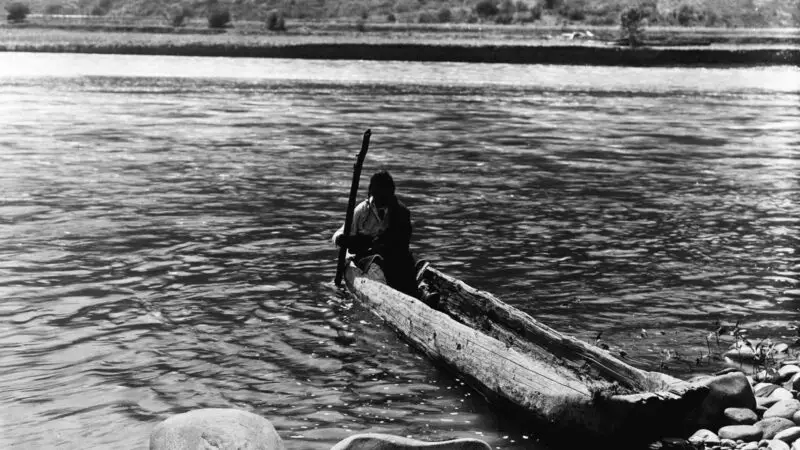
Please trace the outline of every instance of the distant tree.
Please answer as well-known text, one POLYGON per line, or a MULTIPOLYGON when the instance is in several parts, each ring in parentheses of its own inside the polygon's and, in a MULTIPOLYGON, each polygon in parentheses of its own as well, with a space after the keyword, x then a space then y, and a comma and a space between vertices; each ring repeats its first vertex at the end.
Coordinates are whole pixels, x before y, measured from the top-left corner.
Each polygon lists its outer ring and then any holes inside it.
POLYGON ((557 8, 561 5, 562 1, 560 0, 545 0, 544 7, 549 10, 553 10, 557 8))
POLYGON ((621 38, 627 40, 630 46, 634 47, 641 44, 644 31, 644 19, 645 17, 643 11, 637 7, 629 7, 622 12, 620 17, 621 27, 621 38))
POLYGON ((437 21, 440 23, 448 23, 452 21, 453 19, 453 14, 449 7, 443 6, 437 13, 437 21))
POLYGON ((499 9, 495 3, 491 0, 481 0, 474 6, 474 11, 478 16, 486 18, 487 17, 491 17, 496 15, 499 13, 499 9))
POLYGON ((5 6, 7 13, 7 21, 15 23, 24 22, 30 12, 28 5, 21 2, 14 2, 5 6))
POLYGON ((185 25, 186 19, 190 18, 194 15, 192 8, 187 4, 181 4, 177 5, 173 5, 167 14, 167 19, 173 27, 181 27, 185 25))
POLYGON ((228 26, 231 20, 231 16, 229 10, 224 8, 215 8, 210 11, 208 18, 208 24, 210 28, 219 29, 224 28, 228 26))
POLYGON ((687 4, 683 4, 678 10, 676 14, 676 18, 679 24, 683 26, 688 26, 692 24, 696 21, 698 17, 697 13, 692 6, 687 4))
POLYGON ((54 4, 49 4, 45 7, 44 12, 45 14, 50 15, 58 15, 63 14, 64 9, 62 5, 53 3, 54 4))
POLYGON ((386 21, 390 23, 393 23, 397 21, 396 17, 393 13, 389 13, 386 17, 386 21))
POLYGON ((283 12, 278 10, 272 10, 268 12, 265 22, 267 29, 271 31, 285 31, 286 29, 285 21, 283 12))
POLYGON ((421 12, 420 12, 417 18, 417 22, 423 24, 437 23, 437 19, 436 16, 429 11, 423 11, 421 12))

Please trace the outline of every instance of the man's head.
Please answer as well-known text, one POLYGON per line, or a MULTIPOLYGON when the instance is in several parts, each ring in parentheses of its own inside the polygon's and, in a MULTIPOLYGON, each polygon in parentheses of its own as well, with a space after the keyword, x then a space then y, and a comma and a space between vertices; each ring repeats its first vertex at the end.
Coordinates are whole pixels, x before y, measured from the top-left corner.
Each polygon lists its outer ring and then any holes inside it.
POLYGON ((372 175, 368 190, 368 195, 372 197, 374 205, 378 208, 384 208, 392 204, 395 198, 395 184, 390 174, 386 170, 382 170, 372 175))

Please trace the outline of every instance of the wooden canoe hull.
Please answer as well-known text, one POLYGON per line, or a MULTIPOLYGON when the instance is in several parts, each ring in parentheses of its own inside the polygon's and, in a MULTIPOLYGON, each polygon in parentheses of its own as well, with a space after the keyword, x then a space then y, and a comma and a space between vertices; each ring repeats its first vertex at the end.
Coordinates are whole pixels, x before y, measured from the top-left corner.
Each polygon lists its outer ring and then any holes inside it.
POLYGON ((687 415, 704 399, 706 390, 662 374, 639 371, 591 346, 561 334, 535 321, 527 315, 483 292, 474 289, 433 269, 427 269, 423 276, 443 287, 479 296, 481 301, 462 296, 463 307, 471 308, 472 317, 513 315, 519 320, 506 327, 508 317, 488 324, 480 324, 454 311, 455 295, 447 295, 437 310, 372 278, 351 263, 347 268, 345 277, 348 288, 357 299, 417 349, 441 366, 462 378, 491 401, 518 417, 521 411, 530 421, 531 433, 542 435, 555 432, 577 441, 603 439, 613 440, 616 444, 647 441, 679 428, 687 415), (574 359, 584 358, 590 364, 613 367, 612 372, 623 371, 622 379, 631 379, 630 383, 662 388, 660 392, 622 386, 613 376, 602 378, 576 365, 574 359), (541 336, 524 329, 526 325, 548 335, 543 344, 541 336), (569 350, 576 345, 580 351, 569 350))

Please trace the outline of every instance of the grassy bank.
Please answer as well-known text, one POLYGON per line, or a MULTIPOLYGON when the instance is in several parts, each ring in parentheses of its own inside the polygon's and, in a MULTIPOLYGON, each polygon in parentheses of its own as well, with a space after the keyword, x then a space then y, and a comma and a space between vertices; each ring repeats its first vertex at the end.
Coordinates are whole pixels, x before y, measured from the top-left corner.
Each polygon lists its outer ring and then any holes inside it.
POLYGON ((293 34, 238 33, 202 34, 181 33, 104 32, 0 27, 0 51, 69 52, 112 54, 249 57, 328 59, 354 59, 547 64, 654 66, 728 66, 785 64, 800 65, 800 46, 750 45, 719 44, 698 46, 628 48, 599 41, 578 41, 563 39, 540 39, 525 35, 512 36, 488 33, 484 30, 451 32, 442 34, 437 32, 404 34, 399 32, 293 34))

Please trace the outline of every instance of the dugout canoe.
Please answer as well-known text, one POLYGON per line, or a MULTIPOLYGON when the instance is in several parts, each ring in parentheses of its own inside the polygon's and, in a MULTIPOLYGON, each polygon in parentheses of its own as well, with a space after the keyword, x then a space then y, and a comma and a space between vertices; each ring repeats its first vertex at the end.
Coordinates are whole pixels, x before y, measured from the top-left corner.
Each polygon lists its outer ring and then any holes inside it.
POLYGON ((371 268, 368 275, 350 261, 345 272, 346 287, 365 306, 382 319, 408 342, 435 362, 463 379, 511 417, 525 417, 524 427, 530 425, 531 433, 539 436, 555 433, 557 438, 581 442, 611 441, 617 446, 624 444, 637 445, 683 430, 687 419, 697 408, 708 393, 708 387, 691 384, 662 373, 640 370, 613 356, 607 351, 556 331, 488 293, 474 288, 430 266, 426 267, 419 275, 441 297, 434 307, 391 288, 381 281, 380 269, 371 268))

